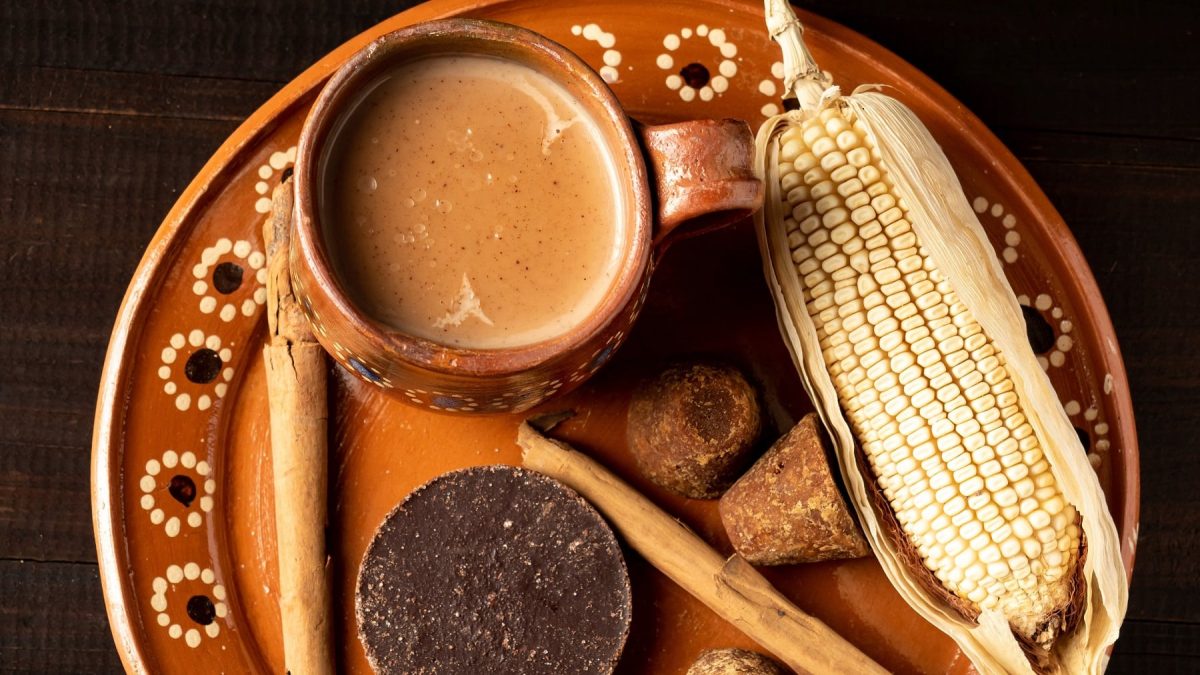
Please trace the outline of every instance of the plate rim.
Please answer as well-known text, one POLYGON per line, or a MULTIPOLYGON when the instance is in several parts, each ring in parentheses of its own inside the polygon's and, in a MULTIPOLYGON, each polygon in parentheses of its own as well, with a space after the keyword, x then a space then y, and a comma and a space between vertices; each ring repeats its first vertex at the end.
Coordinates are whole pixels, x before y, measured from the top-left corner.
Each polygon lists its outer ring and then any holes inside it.
MULTIPOLYGON (((100 379, 93 428, 90 470, 92 519, 99 575, 110 629, 125 671, 147 674, 146 646, 138 638, 137 619, 128 611, 134 594, 125 555, 121 502, 122 490, 120 453, 123 449, 125 392, 131 374, 128 350, 144 328, 145 315, 152 307, 146 293, 161 274, 188 216, 210 198, 208 186, 273 128, 281 117, 312 94, 346 58, 382 33, 416 22, 467 14, 480 9, 518 3, 523 0, 430 0, 384 19, 340 44, 297 75, 248 116, 221 144, 184 189, 154 233, 127 286, 110 335, 100 379)), ((1122 497, 1121 520, 1127 532, 1121 532, 1121 553, 1128 579, 1132 579, 1140 518, 1140 451, 1126 369, 1109 311, 1089 265, 1067 224, 1022 163, 973 112, 920 70, 879 43, 835 21, 795 7, 803 22, 918 86, 909 95, 937 103, 933 107, 955 111, 967 142, 982 154, 999 158, 997 175, 1008 181, 1035 187, 1013 191, 1033 212, 1052 216, 1039 226, 1055 243, 1059 255, 1075 273, 1060 276, 1063 285, 1083 301, 1077 310, 1101 339, 1095 358, 1112 380, 1114 422, 1122 437, 1125 470, 1119 481, 1122 497)), ((757 11, 761 4, 754 0, 703 0, 707 4, 733 12, 757 11)))

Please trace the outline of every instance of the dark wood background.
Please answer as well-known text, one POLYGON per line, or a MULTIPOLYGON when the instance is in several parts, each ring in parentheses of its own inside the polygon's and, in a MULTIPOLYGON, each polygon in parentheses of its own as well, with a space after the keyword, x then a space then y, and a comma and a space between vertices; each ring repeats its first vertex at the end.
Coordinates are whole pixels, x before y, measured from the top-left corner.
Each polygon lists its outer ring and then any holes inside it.
MULTIPOLYGON (((0 0, 0 671, 117 672, 121 666, 109 633, 96 568, 89 507, 89 456, 94 403, 104 352, 122 294, 147 243, 179 192, 238 123, 301 70, 351 36, 408 5, 402 0, 220 0, 209 2, 0 0)), ((1022 160, 1070 224, 1107 300, 1126 359, 1140 433, 1143 495, 1139 551, 1128 619, 1114 655, 1113 672, 1200 672, 1200 336, 1200 35, 1200 13, 1194 0, 1149 4, 1124 2, 1004 3, 819 0, 804 6, 864 33, 911 61, 975 111, 1022 160)))

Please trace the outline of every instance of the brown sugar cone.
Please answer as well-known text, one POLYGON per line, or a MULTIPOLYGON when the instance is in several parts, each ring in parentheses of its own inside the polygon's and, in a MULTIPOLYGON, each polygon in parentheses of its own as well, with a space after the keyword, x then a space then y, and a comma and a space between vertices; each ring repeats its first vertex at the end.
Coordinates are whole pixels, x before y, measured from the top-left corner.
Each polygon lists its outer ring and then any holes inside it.
POLYGON ((743 649, 729 648, 725 649, 713 649, 702 652, 689 668, 686 675, 785 675, 785 671, 773 660, 759 653, 743 649))
POLYGON ((868 548, 835 482, 827 460, 825 446, 815 413, 810 413, 774 444, 720 499, 719 509, 727 534, 738 553, 751 563, 759 565, 780 565, 862 557, 868 554, 868 548))

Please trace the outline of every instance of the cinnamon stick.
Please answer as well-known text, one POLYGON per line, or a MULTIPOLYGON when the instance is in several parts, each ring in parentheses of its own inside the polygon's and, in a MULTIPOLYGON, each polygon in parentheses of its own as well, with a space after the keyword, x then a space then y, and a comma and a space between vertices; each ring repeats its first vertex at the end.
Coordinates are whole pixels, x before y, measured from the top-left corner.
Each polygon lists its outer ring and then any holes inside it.
POLYGON ((268 260, 268 311, 269 339, 263 353, 267 376, 279 579, 279 597, 286 671, 292 675, 331 675, 334 671, 331 644, 331 602, 325 542, 327 499, 327 435, 326 364, 323 350, 315 340, 292 289, 288 267, 288 251, 293 201, 291 179, 274 190, 271 216, 263 226, 268 260))
POLYGON ((558 441, 548 438, 527 422, 520 426, 517 440, 523 451, 523 465, 552 477, 574 489, 601 511, 635 551, 675 582, 794 670, 816 674, 835 673, 884 673, 888 672, 819 620, 798 609, 747 562, 735 555, 727 560, 703 540, 592 459, 558 441))

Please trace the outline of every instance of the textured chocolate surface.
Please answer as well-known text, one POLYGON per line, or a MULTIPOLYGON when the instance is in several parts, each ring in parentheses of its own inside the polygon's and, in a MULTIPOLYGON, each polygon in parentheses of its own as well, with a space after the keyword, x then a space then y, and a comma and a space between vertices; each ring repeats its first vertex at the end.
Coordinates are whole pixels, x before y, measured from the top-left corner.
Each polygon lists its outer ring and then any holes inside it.
POLYGON ((414 491, 384 520, 368 550, 359 573, 356 601, 359 634, 372 666, 380 673, 611 673, 624 646, 631 617, 631 594, 626 567, 616 538, 598 513, 578 495, 560 483, 535 472, 508 466, 489 466, 461 470, 442 475, 414 491))

